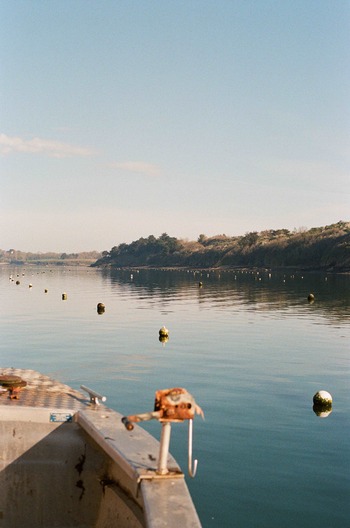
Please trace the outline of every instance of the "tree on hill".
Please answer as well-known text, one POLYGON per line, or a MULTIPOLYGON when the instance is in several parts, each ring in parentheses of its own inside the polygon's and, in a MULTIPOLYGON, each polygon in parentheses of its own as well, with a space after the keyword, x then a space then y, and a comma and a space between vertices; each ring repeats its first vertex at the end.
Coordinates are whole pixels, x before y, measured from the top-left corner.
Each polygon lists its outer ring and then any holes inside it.
POLYGON ((180 240, 165 233, 157 238, 151 235, 146 238, 141 238, 129 244, 123 243, 112 248, 110 252, 104 252, 102 257, 94 265, 115 267, 136 266, 170 267, 183 266, 203 268, 226 266, 233 267, 237 266, 272 267, 284 267, 288 266, 318 269, 332 268, 339 269, 350 269, 350 223, 341 221, 328 226, 313 228, 309 230, 302 229, 291 232, 287 229, 267 230, 260 232, 252 231, 240 237, 229 237, 223 234, 209 237, 201 233, 196 241, 190 241, 180 240))

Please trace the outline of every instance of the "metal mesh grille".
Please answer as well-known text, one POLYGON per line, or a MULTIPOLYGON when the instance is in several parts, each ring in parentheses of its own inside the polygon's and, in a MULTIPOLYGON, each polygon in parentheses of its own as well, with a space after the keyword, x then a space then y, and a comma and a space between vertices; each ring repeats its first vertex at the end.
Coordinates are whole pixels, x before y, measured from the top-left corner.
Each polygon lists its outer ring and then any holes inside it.
POLYGON ((20 376, 23 380, 27 382, 27 386, 20 390, 19 399, 11 400, 8 396, 8 392, 4 392, 0 397, 0 405, 6 405, 15 406, 68 408, 74 410, 85 409, 89 402, 84 395, 66 385, 52 379, 38 372, 31 370, 26 370, 11 368, 4 368, 0 370, 0 375, 11 375, 20 376))

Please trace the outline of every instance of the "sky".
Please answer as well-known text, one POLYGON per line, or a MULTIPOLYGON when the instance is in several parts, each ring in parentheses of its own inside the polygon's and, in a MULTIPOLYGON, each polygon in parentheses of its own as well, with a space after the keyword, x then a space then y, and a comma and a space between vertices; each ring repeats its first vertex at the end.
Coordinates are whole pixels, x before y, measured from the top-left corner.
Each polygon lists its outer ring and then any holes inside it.
POLYGON ((73 252, 110 250, 114 245, 165 232, 177 238, 196 240, 200 234, 237 236, 252 231, 319 227, 350 218, 350 104, 350 0, 0 0, 0 248, 36 252, 73 252))

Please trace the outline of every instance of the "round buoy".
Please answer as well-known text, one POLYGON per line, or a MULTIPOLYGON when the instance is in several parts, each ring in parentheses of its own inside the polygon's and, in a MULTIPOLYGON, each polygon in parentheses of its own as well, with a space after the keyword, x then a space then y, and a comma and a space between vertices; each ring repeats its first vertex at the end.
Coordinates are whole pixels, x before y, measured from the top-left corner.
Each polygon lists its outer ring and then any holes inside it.
POLYGON ((67 294, 66 293, 62 293, 62 300, 67 300, 67 294))
POLYGON ((159 331, 159 336, 162 337, 167 337, 169 336, 169 332, 168 330, 164 325, 159 331))
POLYGON ((313 410, 315 414, 319 417, 324 418, 328 416, 332 411, 332 397, 330 393, 324 390, 320 390, 314 395, 313 400, 313 410))
POLYGON ((203 284, 202 282, 198 282, 200 283, 198 284, 200 288, 204 285, 203 284))
POLYGON ((29 287, 30 288, 32 288, 32 284, 30 282, 29 287))
POLYGON ((44 292, 47 293, 48 293, 48 289, 45 289, 44 292))
POLYGON ((103 314, 105 311, 105 305, 102 303, 98 303, 97 306, 97 313, 99 314, 103 314))
POLYGON ((320 390, 314 395, 313 400, 314 405, 323 406, 332 405, 332 397, 330 393, 324 390, 320 390))
POLYGON ((307 298, 309 302, 313 302, 315 299, 314 294, 310 293, 308 296, 308 298, 307 298))
POLYGON ((20 281, 18 279, 16 282, 16 285, 20 285, 20 281))

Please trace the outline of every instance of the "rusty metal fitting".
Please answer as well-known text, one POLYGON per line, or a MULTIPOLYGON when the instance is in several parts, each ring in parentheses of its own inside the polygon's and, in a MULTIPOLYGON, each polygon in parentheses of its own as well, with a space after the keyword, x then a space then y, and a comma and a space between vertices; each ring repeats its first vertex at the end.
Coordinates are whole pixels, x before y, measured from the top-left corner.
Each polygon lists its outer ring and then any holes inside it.
POLYGON ((195 401, 193 397, 185 388, 178 388, 165 389, 156 391, 155 398, 154 411, 161 412, 161 420, 180 421, 193 419, 196 413, 204 417, 203 411, 195 401))
POLYGON ((21 379, 21 377, 13 375, 0 375, 0 385, 3 389, 3 392, 9 391, 9 399, 19 399, 19 394, 23 387, 27 386, 27 382, 21 379))
POLYGON ((197 466, 197 459, 192 465, 192 428, 194 415, 199 413, 204 419, 204 414, 201 408, 195 401, 192 395, 186 389, 177 387, 176 388, 166 389, 156 391, 155 398, 154 411, 134 415, 124 416, 121 420, 128 431, 132 431, 134 427, 133 423, 155 419, 159 420, 162 426, 158 461, 157 474, 164 476, 169 474, 167 463, 170 442, 171 426, 171 422, 182 422, 187 419, 189 425, 188 440, 188 470, 191 477, 195 477, 197 466))
POLYGON ((134 415, 124 416, 122 421, 128 430, 133 430, 133 423, 155 419, 161 421, 181 421, 193 419, 196 413, 204 417, 203 411, 202 410, 193 397, 185 388, 178 388, 165 389, 156 391, 155 396, 154 411, 134 415))

